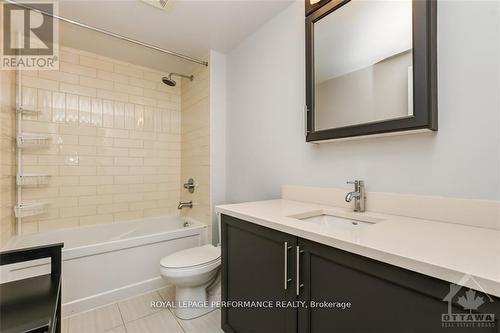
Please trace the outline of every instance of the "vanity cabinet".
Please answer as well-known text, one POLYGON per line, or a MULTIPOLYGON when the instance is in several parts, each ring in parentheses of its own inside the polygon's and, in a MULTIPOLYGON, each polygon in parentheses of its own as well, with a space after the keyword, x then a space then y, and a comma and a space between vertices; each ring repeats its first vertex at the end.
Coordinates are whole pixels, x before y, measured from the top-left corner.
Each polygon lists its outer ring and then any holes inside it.
POLYGON ((293 301, 296 297, 292 286, 295 275, 295 264, 293 260, 297 243, 296 237, 270 229, 262 227, 227 216, 222 217, 222 295, 224 301, 234 302, 231 307, 224 307, 222 313, 222 327, 227 332, 273 332, 277 333, 292 332, 297 331, 297 319, 296 310, 292 308, 244 307, 236 302, 247 301, 264 302, 293 301))
MULTIPOLYGON (((434 278, 334 248, 299 238, 298 243, 300 251, 300 278, 303 286, 298 299, 319 305, 325 302, 337 302, 341 305, 350 302, 351 306, 347 308, 312 307, 299 309, 298 318, 299 332, 469 332, 498 332, 498 328, 475 328, 459 329, 455 323, 454 327, 443 328, 442 315, 448 313, 448 303, 442 300, 450 293, 450 283, 434 278)), ((492 304, 483 293, 477 292, 476 296, 483 297, 485 304, 479 307, 479 313, 496 313, 497 320, 500 313, 500 300, 496 299, 492 304)), ((460 304, 453 303, 452 314, 467 313, 460 304)), ((462 295, 467 288, 463 288, 462 295)))
POLYGON ((254 300, 275 301, 282 300, 294 302, 288 304, 300 306, 284 308, 244 308, 222 307, 222 327, 226 333, 235 332, 399 332, 499 332, 500 299, 463 287, 454 288, 447 282, 381 262, 224 215, 222 221, 222 301, 243 301, 254 300), (476 322, 472 328, 469 322, 450 322, 441 320, 449 314, 493 314, 495 322, 476 322), (288 250, 285 256, 285 242, 288 250), (472 309, 463 309, 467 305, 472 309), (285 273, 287 281, 285 290, 285 273))

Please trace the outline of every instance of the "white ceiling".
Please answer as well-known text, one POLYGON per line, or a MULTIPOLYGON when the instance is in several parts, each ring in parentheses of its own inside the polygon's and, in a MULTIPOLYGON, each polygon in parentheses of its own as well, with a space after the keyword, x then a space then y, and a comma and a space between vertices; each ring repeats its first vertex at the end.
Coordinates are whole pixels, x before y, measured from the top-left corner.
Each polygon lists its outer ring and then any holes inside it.
POLYGON ((379 1, 352 1, 338 9, 315 24, 315 78, 318 83, 370 66, 384 59, 412 48, 412 5, 411 0, 403 0, 395 1, 381 0, 379 1))
MULTIPOLYGON (((184 0, 171 0, 166 11, 155 8, 138 0, 101 0, 97 1, 67 0, 59 0, 59 15, 151 44, 196 58, 207 58, 210 48, 224 53, 229 51, 245 38, 254 32, 262 25, 293 2, 292 0, 236 0, 218 1, 200 0, 196 1, 184 0)), ((60 43, 112 57, 165 71, 184 71, 192 68, 192 64, 158 52, 145 49, 126 42, 65 23, 60 24, 60 43)))

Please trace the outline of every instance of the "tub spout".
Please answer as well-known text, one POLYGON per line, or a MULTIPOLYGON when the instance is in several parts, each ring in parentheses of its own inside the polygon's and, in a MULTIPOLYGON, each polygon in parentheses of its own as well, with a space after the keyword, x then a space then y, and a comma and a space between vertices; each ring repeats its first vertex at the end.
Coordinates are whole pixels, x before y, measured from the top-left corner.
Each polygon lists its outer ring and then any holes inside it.
POLYGON ((184 208, 193 208, 193 203, 192 201, 186 202, 181 202, 183 201, 179 202, 179 204, 177 208, 180 210, 182 210, 184 208))

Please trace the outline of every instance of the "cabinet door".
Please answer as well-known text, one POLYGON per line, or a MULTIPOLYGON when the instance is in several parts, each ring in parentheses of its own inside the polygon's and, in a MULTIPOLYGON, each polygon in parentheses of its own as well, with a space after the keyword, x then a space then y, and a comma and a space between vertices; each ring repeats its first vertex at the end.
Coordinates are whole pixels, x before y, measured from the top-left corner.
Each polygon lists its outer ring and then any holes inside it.
MULTIPOLYGON (((234 302, 243 301, 294 301, 296 298, 293 287, 295 278, 295 272, 294 255, 297 242, 296 237, 263 227, 231 217, 222 215, 222 300, 234 302)), ((227 307, 222 307, 222 327, 225 332, 257 332, 261 333, 270 332, 276 333, 287 332, 297 332, 297 309, 288 308, 227 307)))
MULTIPOLYGON (((465 295, 468 288, 461 288, 460 294, 454 294, 450 309, 444 300, 450 292, 450 284, 440 280, 337 249, 305 240, 299 239, 299 246, 302 251, 300 260, 301 280, 303 286, 299 299, 316 302, 351 302, 351 307, 344 310, 337 308, 315 308, 299 309, 298 320, 299 332, 354 332, 358 333, 369 332, 484 332, 498 332, 498 322, 493 323, 494 327, 489 323, 476 323, 473 328, 467 323, 465 327, 462 323, 442 323, 442 315, 449 313, 470 313, 456 303, 459 295, 465 295)), ((478 310, 482 312, 495 314, 497 322, 500 315, 500 301, 478 292, 476 296, 480 296, 484 302, 478 310)))

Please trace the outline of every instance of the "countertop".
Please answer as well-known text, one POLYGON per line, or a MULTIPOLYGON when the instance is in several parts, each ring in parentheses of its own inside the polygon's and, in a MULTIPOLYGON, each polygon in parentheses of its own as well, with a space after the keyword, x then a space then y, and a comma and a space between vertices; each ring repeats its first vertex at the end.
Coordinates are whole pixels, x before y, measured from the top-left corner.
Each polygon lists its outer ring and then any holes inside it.
POLYGON ((450 282, 462 285, 500 297, 500 230, 491 229, 399 216, 382 214, 370 212, 356 213, 349 209, 287 200, 271 200, 216 206, 217 212, 323 244, 450 282), (303 221, 291 216, 300 216, 314 211, 318 212, 325 211, 330 214, 347 218, 365 220, 375 223, 367 227, 354 230, 319 225, 303 221))

